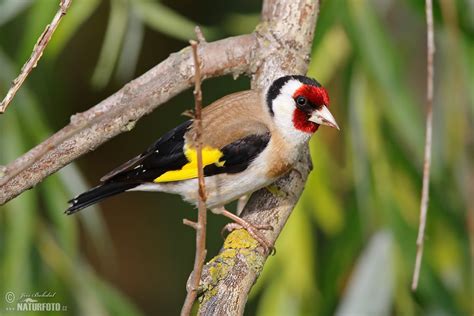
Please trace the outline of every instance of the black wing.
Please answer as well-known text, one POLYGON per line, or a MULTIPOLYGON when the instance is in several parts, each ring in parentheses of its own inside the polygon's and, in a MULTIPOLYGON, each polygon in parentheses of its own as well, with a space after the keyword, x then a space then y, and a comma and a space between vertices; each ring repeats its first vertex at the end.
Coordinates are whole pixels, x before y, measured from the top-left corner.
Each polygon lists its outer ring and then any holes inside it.
POLYGON ((266 134, 251 135, 233 142, 225 146, 221 150, 223 155, 219 161, 223 163, 222 166, 214 164, 206 166, 204 169, 205 176, 209 176, 224 173, 230 173, 228 174, 238 173, 244 171, 251 163, 267 146, 270 139, 270 133, 264 133, 266 134))
MULTIPOLYGON (((151 146, 142 154, 132 159, 108 174, 100 180, 107 183, 114 182, 132 182, 136 183, 151 182, 166 172, 174 170, 180 170, 188 161, 183 151, 185 141, 184 136, 193 122, 189 120, 164 135, 151 146)), ((270 133, 256 135, 251 135, 235 141, 221 148, 223 155, 220 159, 219 164, 213 164, 204 167, 204 176, 210 176, 223 173, 237 173, 246 169, 250 164, 266 147, 270 139, 270 133)))
POLYGON ((69 201, 70 206, 66 211, 67 214, 72 214, 88 206, 96 203, 104 199, 118 194, 133 188, 143 182, 151 181, 168 170, 173 169, 180 169, 187 161, 182 149, 184 145, 184 136, 192 122, 187 121, 165 134, 159 139, 142 154, 128 161, 105 176, 101 179, 104 183, 81 194, 69 201))
MULTIPOLYGON (((184 136, 191 124, 191 121, 187 121, 167 133, 151 146, 142 154, 130 160, 101 179, 104 183, 78 196, 70 201, 71 205, 66 211, 67 214, 71 214, 111 196, 124 192, 144 182, 151 182, 165 172, 173 170, 179 170, 188 162, 183 152, 184 142, 184 136)), ((204 169, 205 176, 210 176, 225 173, 231 174, 240 172, 245 170, 251 163, 266 147, 270 140, 270 133, 265 134, 251 135, 235 141, 225 146, 220 149, 223 154, 218 164, 207 165, 204 169)))
POLYGON ((184 136, 193 122, 188 120, 168 132, 161 137, 142 154, 128 161, 101 178, 101 182, 114 182, 121 181, 146 182, 151 181, 167 171, 172 170, 179 170, 188 162, 183 152, 184 142, 184 136))

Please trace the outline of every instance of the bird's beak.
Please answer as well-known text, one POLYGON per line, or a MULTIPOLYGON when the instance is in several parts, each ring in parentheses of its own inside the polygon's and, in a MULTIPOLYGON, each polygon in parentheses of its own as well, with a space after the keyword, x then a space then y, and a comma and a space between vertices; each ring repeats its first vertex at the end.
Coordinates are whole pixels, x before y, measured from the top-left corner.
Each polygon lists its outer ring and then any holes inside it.
POLYGON ((314 111, 309 119, 309 121, 311 121, 317 124, 324 125, 326 125, 337 129, 340 130, 338 124, 337 124, 335 119, 331 113, 326 106, 323 105, 321 109, 317 110, 314 111))

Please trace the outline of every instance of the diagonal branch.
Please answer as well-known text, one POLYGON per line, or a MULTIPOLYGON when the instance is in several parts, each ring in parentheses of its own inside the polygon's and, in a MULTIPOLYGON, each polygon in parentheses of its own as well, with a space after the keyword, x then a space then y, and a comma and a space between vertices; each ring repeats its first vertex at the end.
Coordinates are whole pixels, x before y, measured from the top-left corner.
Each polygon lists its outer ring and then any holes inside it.
MULTIPOLYGON (((32 187, 48 176, 87 152, 91 151, 111 138, 121 133, 131 129, 136 121, 193 84, 194 69, 191 49, 187 47, 179 52, 175 53, 140 77, 130 82, 117 92, 85 112, 71 116, 71 123, 66 126, 27 153, 6 166, 3 171, 4 176, 0 178, 0 205, 4 204, 24 191, 32 187)), ((250 67, 253 53, 257 47, 257 41, 255 35, 243 35, 209 43, 201 43, 198 54, 202 57, 202 65, 201 74, 203 78, 214 77, 229 74, 237 75, 250 72, 250 67)))
POLYGON ((32 70, 36 67, 39 60, 42 56, 45 49, 51 39, 53 34, 57 28, 63 17, 66 13, 72 2, 72 0, 61 0, 60 2, 59 9, 55 15, 51 23, 47 25, 45 29, 38 39, 34 47, 30 57, 23 66, 18 77, 14 79, 10 88, 2 102, 0 102, 0 114, 3 114, 21 86, 32 70))
POLYGON ((417 247, 415 266, 412 282, 412 290, 416 290, 418 283, 424 244, 424 235, 428 209, 429 189, 431 158, 432 130, 433 102, 434 53, 435 51, 434 36, 432 0, 426 0, 425 5, 427 29, 427 106, 426 129, 424 156, 423 178, 422 189, 422 196, 420 206, 420 217, 419 230, 416 243, 417 247))

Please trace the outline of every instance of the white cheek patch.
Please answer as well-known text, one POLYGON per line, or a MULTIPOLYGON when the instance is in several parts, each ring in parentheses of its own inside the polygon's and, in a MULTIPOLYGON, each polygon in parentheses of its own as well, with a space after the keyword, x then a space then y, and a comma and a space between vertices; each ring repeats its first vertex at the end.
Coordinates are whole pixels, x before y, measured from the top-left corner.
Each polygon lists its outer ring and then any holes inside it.
POLYGON ((273 100, 273 104, 272 108, 275 116, 275 119, 278 125, 284 126, 288 127, 293 126, 292 120, 295 107, 295 103, 293 98, 293 94, 304 84, 296 80, 292 79, 287 82, 281 89, 279 95, 273 100))
POLYGON ((279 95, 275 100, 274 98, 273 104, 274 120, 277 125, 283 129, 285 129, 293 127, 293 114, 296 107, 295 106, 293 98, 286 94, 284 95, 279 95))
POLYGON ((304 84, 294 79, 289 81, 281 88, 279 96, 274 99, 272 108, 274 115, 273 119, 284 137, 289 142, 299 143, 307 139, 308 139, 308 134, 296 129, 293 122, 293 117, 296 106, 292 95, 304 84))

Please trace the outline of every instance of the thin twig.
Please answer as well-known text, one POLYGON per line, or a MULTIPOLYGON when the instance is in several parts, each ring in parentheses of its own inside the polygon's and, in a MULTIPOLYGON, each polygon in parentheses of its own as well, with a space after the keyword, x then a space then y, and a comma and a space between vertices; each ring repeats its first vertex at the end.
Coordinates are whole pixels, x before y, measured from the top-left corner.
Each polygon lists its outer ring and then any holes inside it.
POLYGON ((195 29, 196 36, 198 41, 198 43, 205 43, 206 41, 206 40, 202 31, 199 26, 196 26, 195 29))
MULTIPOLYGON (((190 43, 192 48, 195 67, 195 88, 194 92, 195 106, 194 127, 196 131, 195 136, 195 140, 197 156, 198 180, 198 191, 199 195, 198 206, 198 221, 193 226, 196 230, 196 249, 194 267, 191 276, 191 285, 187 292, 187 295, 181 311, 182 316, 190 315, 193 304, 197 296, 197 291, 199 284, 206 255, 206 228, 207 220, 206 195, 204 177, 202 155, 202 119, 201 115, 202 109, 202 102, 201 79, 200 69, 201 65, 198 54, 198 42, 192 40, 190 43)), ((189 224, 190 220, 185 222, 189 224)))
POLYGON ((32 53, 30 57, 23 66, 18 77, 13 80, 11 86, 4 99, 0 104, 0 114, 4 113, 19 89, 28 76, 32 69, 36 67, 39 60, 42 56, 45 49, 63 17, 66 13, 72 2, 72 0, 61 0, 59 7, 60 7, 53 19, 51 23, 47 25, 45 29, 38 39, 33 49, 32 53))
POLYGON ((434 69, 433 65, 435 48, 434 41, 433 16, 432 9, 432 0, 426 0, 425 5, 427 28, 427 105, 426 128, 424 160, 423 176, 422 195, 420 209, 420 220, 417 241, 417 249, 415 266, 412 283, 412 291, 417 289, 424 245, 424 235, 425 231, 428 207, 431 158, 432 136, 433 97, 433 83, 434 69))
POLYGON ((196 231, 198 228, 198 223, 195 222, 187 219, 183 219, 183 224, 191 227, 195 229, 196 231))

